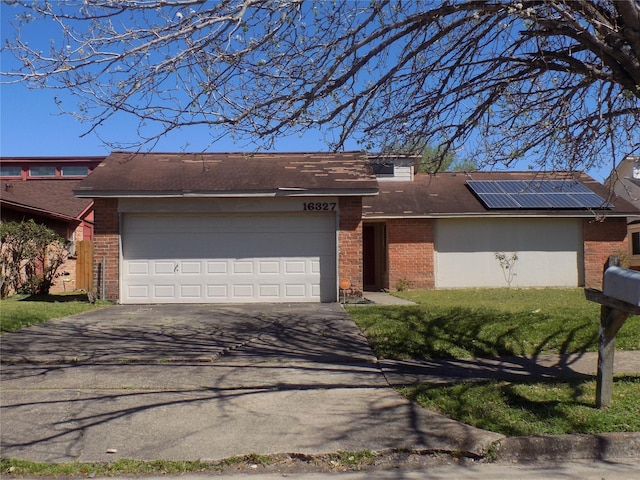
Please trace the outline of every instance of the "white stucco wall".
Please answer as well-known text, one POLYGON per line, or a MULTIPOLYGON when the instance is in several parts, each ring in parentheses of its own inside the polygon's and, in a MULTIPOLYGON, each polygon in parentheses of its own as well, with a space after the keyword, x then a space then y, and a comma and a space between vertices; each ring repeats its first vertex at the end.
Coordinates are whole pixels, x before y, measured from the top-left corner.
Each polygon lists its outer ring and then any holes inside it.
POLYGON ((512 287, 577 287, 583 283, 583 251, 581 221, 577 219, 527 218, 491 218, 466 219, 439 219, 436 223, 435 234, 436 288, 504 287, 508 285, 499 262, 495 256, 497 252, 502 252, 508 257, 516 251, 518 258, 513 267, 512 287))

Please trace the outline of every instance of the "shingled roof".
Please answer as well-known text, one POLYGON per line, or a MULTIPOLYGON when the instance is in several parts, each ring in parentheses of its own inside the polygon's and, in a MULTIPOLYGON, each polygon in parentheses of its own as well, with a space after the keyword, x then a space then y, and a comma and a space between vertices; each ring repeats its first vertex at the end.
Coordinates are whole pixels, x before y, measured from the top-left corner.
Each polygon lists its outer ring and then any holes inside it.
POLYGON ((79 184, 80 180, 67 180, 57 179, 55 180, 38 180, 20 181, 3 180, 1 184, 2 191, 0 196, 2 207, 65 220, 76 220, 92 205, 92 200, 74 197, 73 191, 79 184))
POLYGON ((579 182, 606 200, 613 204, 613 208, 600 212, 608 216, 619 216, 638 215, 638 209, 621 198, 611 198, 608 189, 584 173, 571 173, 543 174, 539 172, 475 172, 471 173, 446 172, 435 175, 417 174, 412 182, 381 182, 379 196, 363 198, 363 218, 416 218, 468 216, 534 216, 593 217, 594 211, 584 209, 517 209, 487 209, 465 184, 469 180, 573 180, 579 182))
POLYGON ((135 153, 113 152, 75 189, 75 194, 82 197, 171 196, 280 195, 375 195, 378 190, 377 182, 367 166, 366 155, 361 152, 339 153, 166 153, 135 153))

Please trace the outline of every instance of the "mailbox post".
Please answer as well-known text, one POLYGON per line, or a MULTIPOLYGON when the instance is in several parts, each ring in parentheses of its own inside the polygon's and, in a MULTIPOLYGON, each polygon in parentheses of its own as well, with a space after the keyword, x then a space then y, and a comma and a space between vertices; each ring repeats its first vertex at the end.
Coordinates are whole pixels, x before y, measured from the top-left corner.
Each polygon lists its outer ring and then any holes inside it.
POLYGON ((627 318, 631 315, 640 315, 640 273, 620 268, 619 257, 611 256, 605 265, 603 277, 603 291, 592 289, 585 289, 585 295, 588 300, 601 304, 596 395, 596 404, 598 408, 605 408, 610 405, 612 393, 615 346, 615 337, 627 318))

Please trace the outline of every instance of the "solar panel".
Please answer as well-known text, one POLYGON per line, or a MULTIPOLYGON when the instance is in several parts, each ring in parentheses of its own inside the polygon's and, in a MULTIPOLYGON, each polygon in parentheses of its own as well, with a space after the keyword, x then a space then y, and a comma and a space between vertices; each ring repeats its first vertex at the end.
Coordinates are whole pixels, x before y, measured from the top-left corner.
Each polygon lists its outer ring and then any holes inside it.
POLYGON ((571 196, 581 203, 582 206, 586 208, 611 208, 612 205, 593 192, 588 193, 582 193, 572 194, 571 196))
POLYGON ((470 180, 466 182, 472 189, 475 193, 479 194, 484 193, 503 193, 501 189, 496 185, 494 181, 478 181, 470 180))
POLYGON ((505 193, 522 193, 527 190, 527 186, 526 182, 520 181, 502 181, 498 183, 498 187, 502 189, 505 193))
POLYGON ((488 209, 554 209, 571 208, 575 209, 604 208, 612 208, 612 205, 593 192, 587 187, 573 180, 536 180, 532 181, 510 180, 470 180, 466 183, 488 209))
POLYGON ((543 194, 546 200, 551 204, 552 208, 581 208, 582 206, 577 200, 572 197, 572 195, 561 193, 552 193, 550 194, 543 194))
POLYGON ((539 181, 530 181, 532 182, 527 182, 528 184, 527 188, 527 192, 534 193, 555 193, 556 191, 553 186, 551 181, 547 182, 539 181))
POLYGON ((508 209, 519 208, 519 206, 512 197, 507 194, 501 193, 484 193, 478 195, 483 202, 488 208, 493 209, 503 208, 508 209))
POLYGON ((519 194, 511 194, 512 198, 518 203, 520 207, 525 208, 550 208, 552 205, 544 200, 543 194, 531 193, 521 193, 519 194))

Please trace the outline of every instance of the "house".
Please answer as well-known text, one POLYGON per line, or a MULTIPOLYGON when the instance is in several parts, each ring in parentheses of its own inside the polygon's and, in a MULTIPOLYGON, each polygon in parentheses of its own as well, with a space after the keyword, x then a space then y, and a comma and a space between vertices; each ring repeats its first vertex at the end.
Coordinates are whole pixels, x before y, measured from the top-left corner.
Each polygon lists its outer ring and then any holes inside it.
POLYGON ((444 173, 433 176, 417 173, 408 159, 373 158, 361 152, 333 153, 217 153, 195 154, 113 152, 75 189, 76 196, 95 201, 95 259, 100 263, 98 285, 108 299, 126 303, 327 302, 338 300, 340 280, 349 279, 349 295, 359 296, 365 289, 498 287, 507 285, 504 269, 495 255, 518 256, 511 264, 512 286, 525 287, 551 286, 599 286, 606 257, 627 248, 626 217, 638 211, 622 199, 607 200, 605 187, 581 173, 546 175, 530 172, 444 173))
MULTIPOLYGON (((640 155, 628 155, 623 158, 603 184, 616 195, 634 205, 635 207, 640 208, 640 155)), ((640 216, 632 216, 628 218, 628 236, 629 240, 628 261, 630 268, 640 270, 640 216)))
MULTIPOLYGON (((0 221, 23 221, 32 219, 37 223, 45 225, 56 232, 63 238, 71 242, 71 250, 73 254, 75 242, 83 240, 93 240, 93 200, 75 197, 73 191, 82 179, 88 175, 105 157, 5 157, 0 159, 0 221)), ((75 260, 73 256, 59 269, 64 281, 55 283, 51 293, 75 289, 75 260)))
POLYGON ((99 285, 109 299, 125 303, 262 302, 330 302, 338 299, 340 279, 349 279, 351 295, 360 295, 364 289, 506 287, 509 272, 512 287, 558 287, 599 286, 606 257, 627 250, 626 218, 638 210, 622 199, 607 199, 607 189, 583 173, 549 174, 522 172, 443 173, 433 176, 407 171, 407 160, 373 159, 360 152, 340 153, 218 153, 194 154, 114 152, 75 188, 77 197, 95 200, 95 258, 101 260, 99 285), (518 256, 506 270, 495 256, 518 256), (386 177, 379 182, 373 171, 386 177))

